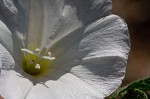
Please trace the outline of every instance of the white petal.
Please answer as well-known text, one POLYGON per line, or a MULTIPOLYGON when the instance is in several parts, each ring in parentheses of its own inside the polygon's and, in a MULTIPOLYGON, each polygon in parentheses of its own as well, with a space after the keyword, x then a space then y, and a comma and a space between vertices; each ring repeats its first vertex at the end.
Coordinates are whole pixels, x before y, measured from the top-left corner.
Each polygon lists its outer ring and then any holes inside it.
POLYGON ((0 44, 0 95, 6 99, 24 99, 24 98, 28 93, 32 87, 32 83, 27 79, 21 76, 18 72, 19 71, 20 73, 20 69, 16 66, 14 61, 12 57, 6 49, 0 44))
MULTIPOLYGON (((72 34, 71 38, 65 37, 67 38, 63 39, 59 42, 56 43, 59 45, 55 45, 54 49, 56 49, 52 53, 56 54, 60 51, 58 49, 62 50, 63 48, 63 53, 60 57, 56 57, 56 60, 53 65, 53 68, 63 70, 61 71, 69 72, 78 77, 83 81, 87 83, 88 86, 92 88, 96 94, 97 93, 102 94, 102 96, 107 96, 109 95, 120 85, 125 74, 125 66, 127 62, 128 55, 130 43, 129 45, 129 38, 127 26, 124 22, 120 17, 114 15, 110 15, 91 24, 86 27, 81 31, 76 32, 72 34)), ((66 73, 61 73, 57 79, 65 74, 66 73)), ((47 74, 47 78, 49 77, 47 74)))
MULTIPOLYGON (((26 47, 27 29, 27 9, 24 9, 24 5, 20 5, 23 3, 19 3, 22 1, 15 0, 17 1, 9 0, 1 0, 0 3, 0 7, 1 11, 0 13, 1 17, 0 21, 1 19, 11 32, 13 40, 13 42, 17 43, 17 47, 22 48, 22 47, 26 47)), ((29 0, 25 1, 27 2, 29 0)))
MULTIPOLYGON (((33 87, 32 89, 26 98, 27 99, 101 99, 105 96, 101 93, 96 93, 93 88, 94 87, 89 86, 88 84, 77 77, 69 73, 68 73, 64 75, 62 75, 58 80, 54 81, 56 80, 50 80, 40 84, 40 83, 33 87)), ((43 80, 47 80, 45 79, 43 78, 43 80)))
POLYGON ((13 52, 13 45, 12 34, 11 33, 5 24, 0 20, 0 43, 4 44, 2 45, 5 46, 7 50, 11 53, 13 52))
POLYGON ((47 44, 52 43, 53 40, 55 39, 59 39, 59 37, 71 32, 76 29, 88 23, 96 20, 110 14, 111 12, 111 0, 79 0, 81 1, 73 0, 32 0, 30 3, 30 9, 29 28, 29 42, 33 42, 32 46, 37 45, 35 46, 39 46, 42 39, 42 44, 49 43, 47 44), (35 39, 32 38, 34 37, 35 39))
POLYGON ((13 70, 7 70, 9 71, 5 70, 1 70, 0 79, 0 92, 1 96, 5 98, 6 99, 24 99, 31 89, 33 85, 32 84, 28 79, 21 76, 20 74, 13 70))
POLYGON ((23 2, 22 0, 17 1, 19 0, 12 1, 14 0, 1 0, 0 3, 0 10, 1 8, 0 15, 0 42, 9 52, 12 55, 16 62, 20 64, 22 57, 22 53, 20 49, 24 47, 26 47, 27 43, 26 41, 27 39, 27 16, 28 8, 26 8, 28 4, 28 0, 25 1, 27 2, 23 2))
MULTIPOLYGON (((82 36, 82 39, 78 41, 71 46, 70 44, 70 50, 69 47, 64 46, 68 43, 67 41, 64 45, 64 41, 62 41, 67 39, 62 39, 58 45, 63 45, 60 47, 65 47, 66 50, 64 54, 57 59, 50 70, 51 70, 49 74, 45 75, 45 78, 39 80, 38 82, 42 82, 34 86, 26 98, 29 99, 42 99, 40 98, 49 99, 77 99, 75 98, 82 99, 103 99, 104 97, 109 95, 120 85, 125 73, 125 67, 129 50, 129 38, 126 24, 117 16, 113 15, 107 17, 97 21, 96 22, 91 24, 86 27, 83 33, 80 31, 78 37, 82 36)), ((73 39, 73 35, 71 39, 72 41, 77 40, 75 35, 73 39)))
POLYGON ((19 49, 17 44, 19 43, 14 42, 12 35, 12 34, 5 24, 0 20, 0 47, 4 47, 3 46, 6 48, 16 61, 16 62, 20 63, 21 61, 22 53, 20 49, 19 49))
POLYGON ((3 45, 0 44, 0 70, 3 69, 7 69, 5 70, 9 69, 7 70, 11 69, 14 69, 15 62, 11 55, 9 53, 3 46, 3 45))

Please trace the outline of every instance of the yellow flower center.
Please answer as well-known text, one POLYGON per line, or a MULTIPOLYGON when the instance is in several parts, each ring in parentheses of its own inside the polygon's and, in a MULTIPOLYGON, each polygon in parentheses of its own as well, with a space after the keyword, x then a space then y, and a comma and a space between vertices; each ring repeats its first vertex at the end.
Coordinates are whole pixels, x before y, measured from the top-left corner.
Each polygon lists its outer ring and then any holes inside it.
POLYGON ((24 53, 24 57, 22 66, 24 71, 28 74, 32 76, 36 77, 40 76, 44 74, 48 71, 50 64, 52 64, 52 61, 55 60, 55 59, 56 58, 51 56, 51 52, 47 52, 47 49, 46 48, 42 48, 41 50, 38 48, 33 51, 32 51, 28 49, 23 48, 23 49, 20 50, 24 53))

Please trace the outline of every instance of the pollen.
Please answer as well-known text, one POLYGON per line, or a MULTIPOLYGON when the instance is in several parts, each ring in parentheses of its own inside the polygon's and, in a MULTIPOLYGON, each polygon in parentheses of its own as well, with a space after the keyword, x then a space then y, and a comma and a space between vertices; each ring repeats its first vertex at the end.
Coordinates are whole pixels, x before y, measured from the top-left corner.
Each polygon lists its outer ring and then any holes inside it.
POLYGON ((36 48, 34 51, 24 48, 20 50, 24 53, 24 58, 22 63, 22 67, 25 72, 30 75, 34 77, 38 77, 46 73, 46 71, 47 73, 50 66, 55 59, 55 57, 52 57, 51 52, 48 52, 46 48, 41 48, 43 49, 36 48))

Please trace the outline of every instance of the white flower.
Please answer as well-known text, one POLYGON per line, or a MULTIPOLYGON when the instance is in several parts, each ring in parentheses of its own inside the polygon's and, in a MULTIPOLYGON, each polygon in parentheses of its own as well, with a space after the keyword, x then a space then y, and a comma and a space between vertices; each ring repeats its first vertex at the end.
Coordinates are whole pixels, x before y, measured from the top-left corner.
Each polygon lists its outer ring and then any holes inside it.
POLYGON ((129 38, 127 26, 118 16, 111 14, 111 0, 0 0, 0 95, 7 99, 101 99, 111 94, 121 83, 125 73, 125 66, 127 62, 127 57, 129 49, 129 38))

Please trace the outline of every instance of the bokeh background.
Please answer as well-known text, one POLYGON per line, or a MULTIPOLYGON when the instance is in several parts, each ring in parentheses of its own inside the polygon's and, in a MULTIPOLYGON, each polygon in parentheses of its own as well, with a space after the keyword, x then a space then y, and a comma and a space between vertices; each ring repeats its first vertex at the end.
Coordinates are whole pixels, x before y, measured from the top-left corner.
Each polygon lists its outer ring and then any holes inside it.
POLYGON ((113 13, 118 15, 122 17, 127 22, 130 34, 131 44, 131 50, 129 56, 127 67, 126 76, 124 80, 122 85, 125 85, 133 81, 144 77, 145 76, 150 75, 150 0, 112 0, 113 4, 113 13))

